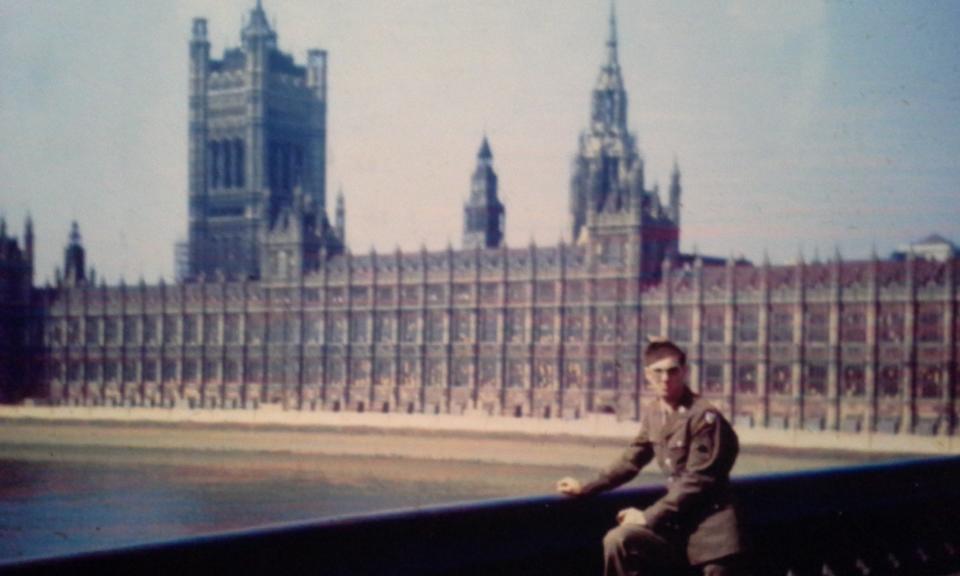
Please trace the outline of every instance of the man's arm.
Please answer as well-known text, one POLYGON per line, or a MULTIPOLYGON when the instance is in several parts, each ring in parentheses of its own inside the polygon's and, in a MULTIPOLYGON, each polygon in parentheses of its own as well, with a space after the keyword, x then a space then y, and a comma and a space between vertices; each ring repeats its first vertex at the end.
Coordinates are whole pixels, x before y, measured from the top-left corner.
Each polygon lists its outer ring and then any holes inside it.
POLYGON ((664 523, 677 520, 681 516, 701 504, 712 488, 727 481, 739 450, 737 438, 731 427, 715 409, 709 409, 696 416, 691 424, 686 467, 672 482, 669 486, 667 494, 644 511, 647 524, 654 529, 664 523))
POLYGON ((569 477, 561 479, 557 484, 557 490, 562 494, 573 496, 588 495, 615 488, 627 482, 636 476, 639 472, 653 457, 654 453, 652 444, 649 439, 646 426, 642 423, 640 432, 615 462, 610 465, 606 470, 602 471, 596 479, 583 485, 578 481, 569 477))

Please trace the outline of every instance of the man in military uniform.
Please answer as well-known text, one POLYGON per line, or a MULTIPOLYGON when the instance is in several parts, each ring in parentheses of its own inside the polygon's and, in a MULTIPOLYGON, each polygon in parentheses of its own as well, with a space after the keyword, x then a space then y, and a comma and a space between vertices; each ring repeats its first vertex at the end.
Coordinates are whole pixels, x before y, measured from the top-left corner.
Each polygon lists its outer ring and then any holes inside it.
POLYGON ((681 572, 691 565, 700 568, 705 576, 733 575, 740 546, 736 515, 729 492, 729 474, 738 453, 737 436, 722 415, 708 402, 692 392, 686 385, 686 355, 678 346, 666 339, 650 342, 644 353, 645 376, 657 398, 642 409, 639 433, 618 460, 591 482, 583 484, 572 478, 563 478, 556 485, 560 493, 571 496, 584 496, 615 488, 634 478, 654 457, 663 471, 669 475, 667 494, 644 510, 628 507, 617 514, 618 525, 607 533, 603 541, 606 575, 645 575, 681 572))

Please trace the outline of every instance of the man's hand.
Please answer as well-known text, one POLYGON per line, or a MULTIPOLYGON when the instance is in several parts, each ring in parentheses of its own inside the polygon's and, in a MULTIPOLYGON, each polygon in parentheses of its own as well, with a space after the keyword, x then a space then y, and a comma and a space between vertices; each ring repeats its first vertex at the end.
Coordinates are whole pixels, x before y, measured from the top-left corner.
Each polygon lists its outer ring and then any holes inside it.
POLYGON ((565 477, 557 482, 556 489, 559 493, 568 496, 573 496, 580 495, 582 491, 582 486, 579 481, 571 477, 565 477))
POLYGON ((643 511, 631 507, 619 511, 617 515, 617 522, 622 525, 627 524, 646 525, 646 519, 643 511))

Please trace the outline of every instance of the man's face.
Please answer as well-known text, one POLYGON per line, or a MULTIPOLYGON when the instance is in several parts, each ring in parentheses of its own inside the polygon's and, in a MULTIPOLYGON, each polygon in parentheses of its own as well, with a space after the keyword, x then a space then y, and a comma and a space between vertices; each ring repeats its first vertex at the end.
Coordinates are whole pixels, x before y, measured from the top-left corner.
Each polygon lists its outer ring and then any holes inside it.
POLYGON ((674 356, 667 356, 645 367, 645 375, 652 389, 657 396, 669 404, 677 404, 683 395, 686 368, 680 364, 679 358, 674 356))

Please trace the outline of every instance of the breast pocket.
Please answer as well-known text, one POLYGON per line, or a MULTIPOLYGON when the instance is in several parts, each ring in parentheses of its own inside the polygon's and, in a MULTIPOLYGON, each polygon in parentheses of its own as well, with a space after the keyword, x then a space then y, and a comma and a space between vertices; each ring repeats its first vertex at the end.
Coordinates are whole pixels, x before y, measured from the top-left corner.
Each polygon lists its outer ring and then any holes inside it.
POLYGON ((677 471, 682 470, 686 464, 688 457, 688 440, 684 434, 677 434, 667 440, 665 448, 665 463, 669 467, 677 471))
POLYGON ((712 436, 706 435, 699 435, 690 442, 688 461, 690 469, 699 469, 707 467, 714 459, 715 446, 712 436))

